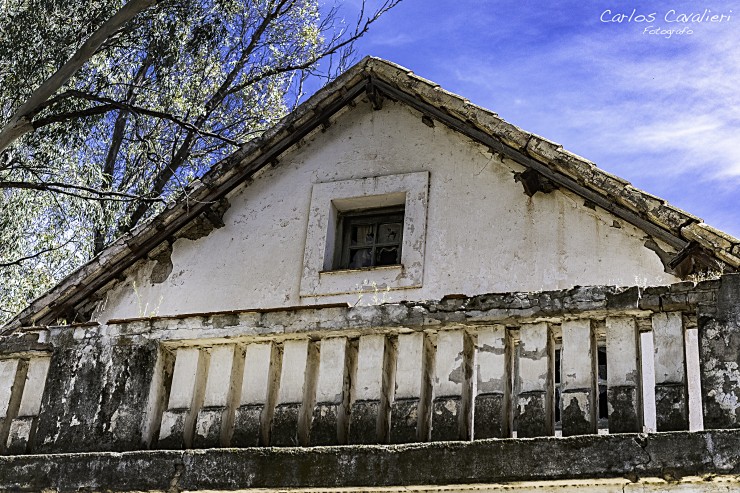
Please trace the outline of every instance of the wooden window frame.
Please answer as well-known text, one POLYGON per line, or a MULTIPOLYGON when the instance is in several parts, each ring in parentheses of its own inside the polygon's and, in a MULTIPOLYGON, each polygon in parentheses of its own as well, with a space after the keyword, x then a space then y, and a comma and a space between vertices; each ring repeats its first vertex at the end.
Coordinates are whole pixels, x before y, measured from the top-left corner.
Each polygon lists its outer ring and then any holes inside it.
POLYGON ((347 270, 370 269, 389 266, 401 265, 403 241, 403 228, 405 217, 405 207, 401 205, 388 207, 344 211, 338 214, 337 223, 337 243, 334 250, 333 270, 347 270), (369 245, 362 245, 352 246, 350 237, 353 225, 372 224, 374 228, 374 240, 370 247, 372 265, 363 267, 349 267, 351 260, 351 251, 367 248, 369 245), (401 224, 399 239, 391 243, 378 242, 378 225, 391 222, 401 224), (390 264, 376 264, 376 248, 389 246, 398 246, 396 261, 390 264))

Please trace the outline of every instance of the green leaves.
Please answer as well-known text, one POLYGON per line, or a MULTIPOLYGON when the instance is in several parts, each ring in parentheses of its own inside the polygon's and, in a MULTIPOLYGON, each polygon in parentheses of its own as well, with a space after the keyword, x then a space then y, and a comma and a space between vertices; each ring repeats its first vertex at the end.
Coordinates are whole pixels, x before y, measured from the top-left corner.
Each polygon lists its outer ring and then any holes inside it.
MULTIPOLYGON (((298 102, 306 73, 320 73, 319 61, 334 56, 344 59, 353 41, 399 0, 380 1, 370 16, 363 3, 354 31, 338 18, 334 7, 323 11, 317 0, 164 0, 144 9, 109 37, 54 95, 38 106, 30 116, 30 127, 0 155, 0 322, 101 250, 117 236, 157 213, 166 201, 174 200, 193 179, 277 122, 298 102)), ((80 47, 118 12, 132 5, 135 0, 98 0, 83 2, 64 0, 5 0, 0 16, 0 126, 7 126, 15 113, 53 73, 79 53, 80 47)))

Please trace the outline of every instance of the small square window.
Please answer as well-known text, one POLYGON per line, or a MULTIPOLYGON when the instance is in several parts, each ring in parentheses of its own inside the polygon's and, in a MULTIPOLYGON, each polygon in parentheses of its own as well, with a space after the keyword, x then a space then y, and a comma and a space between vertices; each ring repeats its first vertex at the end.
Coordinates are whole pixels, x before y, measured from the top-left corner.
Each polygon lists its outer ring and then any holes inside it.
POLYGON ((332 182, 316 183, 312 187, 300 288, 301 297, 344 295, 356 293, 364 285, 376 285, 392 290, 422 287, 423 277, 428 194, 429 190, 429 171, 360 178, 332 182))
POLYGON ((358 269, 401 264, 401 253, 403 241, 404 208, 402 206, 341 212, 338 217, 337 243, 334 249, 335 253, 334 270, 341 269, 358 269))

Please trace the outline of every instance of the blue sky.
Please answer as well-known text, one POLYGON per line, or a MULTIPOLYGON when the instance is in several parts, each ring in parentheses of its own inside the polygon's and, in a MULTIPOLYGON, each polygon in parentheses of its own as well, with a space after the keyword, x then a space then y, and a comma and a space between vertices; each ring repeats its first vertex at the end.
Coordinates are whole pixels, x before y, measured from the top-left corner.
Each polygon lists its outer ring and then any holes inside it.
POLYGON ((559 143, 567 149, 595 162, 598 166, 698 216, 711 225, 740 238, 740 1, 631 2, 622 0, 568 1, 406 0, 385 16, 357 46, 358 56, 375 55, 396 62, 493 111, 514 124, 559 143), (720 22, 677 22, 679 14, 702 13, 706 10, 731 17, 720 22), (650 34, 653 29, 687 30, 682 34, 650 34), (619 14, 625 14, 624 22, 603 22, 619 14))

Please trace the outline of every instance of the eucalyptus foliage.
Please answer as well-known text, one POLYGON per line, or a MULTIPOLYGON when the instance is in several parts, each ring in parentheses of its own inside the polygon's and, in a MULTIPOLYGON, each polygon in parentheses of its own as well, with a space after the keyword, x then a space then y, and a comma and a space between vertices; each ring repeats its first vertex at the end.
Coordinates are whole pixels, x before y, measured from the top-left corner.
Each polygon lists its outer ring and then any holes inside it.
POLYGON ((298 103, 306 76, 330 77, 351 56, 351 44, 382 14, 400 0, 381 0, 374 6, 361 5, 359 17, 348 25, 338 16, 338 6, 321 5, 315 0, 105 0, 0 0, 0 191, 0 322, 22 308, 26 303, 100 251, 117 236, 144 221, 176 197, 192 179, 279 120, 298 103))

